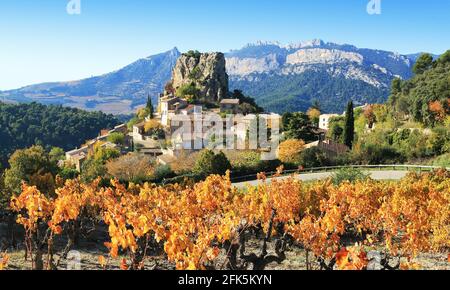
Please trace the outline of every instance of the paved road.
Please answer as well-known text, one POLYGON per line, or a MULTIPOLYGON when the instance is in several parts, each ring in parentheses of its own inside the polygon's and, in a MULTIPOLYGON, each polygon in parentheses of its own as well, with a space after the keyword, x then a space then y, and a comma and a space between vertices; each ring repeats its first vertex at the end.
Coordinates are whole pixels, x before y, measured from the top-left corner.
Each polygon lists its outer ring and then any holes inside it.
MULTIPOLYGON (((364 173, 369 174, 372 179, 377 180, 399 180, 405 177, 408 173, 408 171, 394 171, 385 170, 383 171, 368 171, 364 173)), ((304 181, 309 181, 320 180, 328 178, 332 176, 333 172, 327 172, 325 173, 319 173, 295 174, 294 177, 299 180, 304 181)), ((247 185, 255 186, 262 182, 257 180, 253 181, 237 183, 232 184, 238 188, 243 188, 247 185)), ((291 176, 282 176, 275 179, 281 180, 289 178, 291 176)), ((274 178, 268 178, 267 181, 270 182, 274 178)))

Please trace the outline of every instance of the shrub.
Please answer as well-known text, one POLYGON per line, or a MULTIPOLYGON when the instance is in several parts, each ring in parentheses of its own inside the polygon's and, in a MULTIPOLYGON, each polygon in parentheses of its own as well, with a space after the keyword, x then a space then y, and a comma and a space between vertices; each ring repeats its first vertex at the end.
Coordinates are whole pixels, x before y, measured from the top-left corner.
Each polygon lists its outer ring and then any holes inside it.
POLYGON ((199 157, 195 165, 194 169, 194 173, 196 173, 205 176, 216 174, 223 175, 225 174, 227 170, 231 170, 231 165, 225 154, 221 152, 217 154, 210 150, 205 150, 201 152, 199 157))
POLYGON ((450 153, 448 153, 440 156, 434 159, 432 163, 433 166, 437 166, 450 168, 450 153))
POLYGON ((201 53, 197 50, 189 50, 188 52, 183 54, 185 56, 197 59, 197 60, 200 59, 201 55, 201 53))
POLYGON ((107 139, 108 141, 117 145, 123 145, 125 142, 125 135, 122 133, 115 132, 115 133, 110 134, 107 139))
POLYGON ((200 93, 199 89, 196 87, 195 83, 191 83, 189 84, 185 84, 178 88, 176 94, 178 97, 185 98, 188 96, 190 96, 191 100, 191 102, 194 102, 198 97, 200 93))
POLYGON ((64 167, 63 170, 62 168, 58 174, 63 180, 68 180, 77 178, 79 176, 79 172, 75 169, 74 168, 64 167))
POLYGON ((91 182, 99 177, 104 179, 107 172, 106 168, 103 162, 99 160, 93 159, 92 158, 87 160, 82 164, 81 171, 81 178, 82 182, 87 183, 91 182))
POLYGON ((321 167, 327 166, 331 163, 325 152, 321 149, 317 147, 313 147, 303 151, 300 155, 300 165, 301 165, 306 168, 321 167))
POLYGON ((166 165, 161 165, 156 167, 153 174, 153 178, 152 178, 154 182, 160 182, 164 180, 164 179, 173 178, 175 175, 173 171, 171 170, 170 166, 166 165))
POLYGON ((353 168, 344 168, 339 170, 332 175, 332 180, 335 185, 339 185, 344 182, 347 181, 353 183, 357 181, 362 181, 368 178, 368 177, 369 176, 359 169, 353 168))
POLYGON ((354 159, 356 163, 363 164, 375 165, 382 164, 387 164, 404 163, 406 159, 403 155, 392 146, 371 144, 364 145, 359 151, 354 152, 354 159))
POLYGON ((232 173, 233 177, 251 175, 263 172, 272 172, 282 165, 281 160, 268 160, 270 161, 261 160, 261 153, 254 151, 249 150, 243 151, 235 150, 231 151, 231 150, 226 152, 226 156, 230 161, 232 168, 232 173))

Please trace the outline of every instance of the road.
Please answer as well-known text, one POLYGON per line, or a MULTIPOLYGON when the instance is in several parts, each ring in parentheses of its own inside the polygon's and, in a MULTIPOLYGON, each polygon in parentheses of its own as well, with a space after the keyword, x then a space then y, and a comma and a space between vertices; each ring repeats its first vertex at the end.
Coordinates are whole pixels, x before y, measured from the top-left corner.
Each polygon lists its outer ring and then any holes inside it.
MULTIPOLYGON (((407 171, 382 170, 384 171, 365 171, 365 173, 369 175, 372 179, 377 180, 399 180, 405 177, 409 173, 407 171)), ((321 180, 326 179, 332 176, 333 172, 325 172, 323 173, 316 173, 296 174, 293 176, 297 179, 303 181, 308 181, 321 180)), ((232 185, 238 188, 243 188, 248 185, 255 186, 261 183, 261 181, 256 180, 254 181, 249 181, 245 182, 235 183, 232 185)), ((281 180, 286 179, 292 176, 285 176, 276 178, 274 179, 281 180)), ((275 178, 268 178, 266 182, 270 182, 275 178)))

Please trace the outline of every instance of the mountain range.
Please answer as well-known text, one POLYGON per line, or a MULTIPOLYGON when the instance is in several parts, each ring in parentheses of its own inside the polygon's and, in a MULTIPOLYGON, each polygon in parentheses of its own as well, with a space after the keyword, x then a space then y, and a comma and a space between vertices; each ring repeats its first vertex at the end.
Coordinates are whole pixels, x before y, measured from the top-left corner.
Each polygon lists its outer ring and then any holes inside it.
MULTIPOLYGON (((230 89, 240 89, 247 95, 256 99, 257 103, 269 111, 281 113, 287 111, 304 111, 315 101, 319 102, 324 112, 342 112, 347 102, 351 99, 357 104, 385 102, 389 94, 391 81, 395 78, 408 79, 412 76, 412 67, 419 54, 406 55, 380 50, 358 48, 352 45, 331 43, 320 40, 314 40, 287 45, 270 42, 259 42, 225 54, 227 71, 230 78, 230 89)), ((149 94, 156 104, 158 94, 162 92, 166 83, 171 77, 172 70, 181 53, 175 48, 166 52, 139 60, 117 71, 100 76, 77 81, 37 84, 14 90, 0 92, 0 100, 14 102, 30 102, 35 101, 46 104, 57 104, 91 110, 100 110, 104 112, 116 114, 125 114, 133 112, 136 108, 144 104, 149 94)))

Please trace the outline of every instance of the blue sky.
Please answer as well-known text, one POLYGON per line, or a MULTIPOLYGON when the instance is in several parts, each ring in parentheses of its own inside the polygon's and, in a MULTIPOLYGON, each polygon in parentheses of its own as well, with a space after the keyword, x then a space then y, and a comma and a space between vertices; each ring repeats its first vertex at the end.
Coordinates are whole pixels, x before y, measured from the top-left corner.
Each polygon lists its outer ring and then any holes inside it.
POLYGON ((317 38, 333 42, 354 44, 359 47, 375 48, 407 53, 423 51, 441 53, 450 48, 450 0, 382 0, 382 15, 369 15, 366 10, 369 0, 153 0, 81 0, 81 15, 70 15, 66 13, 66 6, 69 0, 0 0, 0 91, 40 82, 72 80, 110 72, 141 58, 168 50, 176 46, 182 51, 193 49, 204 51, 226 51, 239 48, 250 42, 261 40, 288 43, 317 38))

